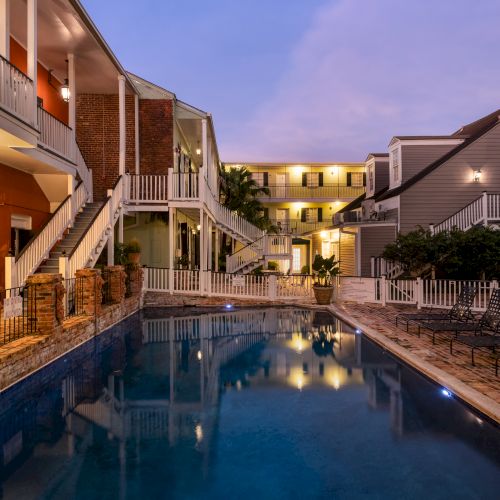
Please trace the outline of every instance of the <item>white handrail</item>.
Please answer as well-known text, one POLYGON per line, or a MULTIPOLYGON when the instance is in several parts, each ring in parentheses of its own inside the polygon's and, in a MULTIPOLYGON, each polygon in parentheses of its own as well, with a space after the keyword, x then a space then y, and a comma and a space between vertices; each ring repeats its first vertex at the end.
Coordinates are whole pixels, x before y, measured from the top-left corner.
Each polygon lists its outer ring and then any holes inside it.
POLYGON ((0 105, 5 108, 11 113, 17 116, 32 126, 34 123, 34 106, 35 94, 33 81, 2 57, 0 57, 0 105))
POLYGON ((74 161, 75 151, 75 142, 74 144, 72 129, 42 108, 38 106, 38 124, 40 131, 40 136, 39 143, 46 148, 71 161, 74 161))
POLYGON ((86 187, 88 197, 89 201, 93 201, 93 186, 92 169, 88 168, 77 144, 75 144, 76 155, 75 162, 77 166, 77 170, 82 181, 86 187))
POLYGON ((102 207, 86 231, 83 237, 77 244, 68 258, 64 271, 67 277, 73 277, 77 270, 86 267, 90 264, 95 264, 95 258, 99 253, 99 246, 102 244, 101 249, 113 229, 114 223, 119 214, 119 211, 122 200, 123 186, 123 177, 120 177, 111 193, 111 195, 102 207))
POLYGON ((127 195, 128 202, 135 203, 141 203, 145 202, 150 203, 164 203, 168 202, 167 189, 167 175, 142 175, 129 174, 127 177, 127 186, 128 190, 127 195))
POLYGON ((170 169, 172 192, 171 196, 173 200, 198 200, 200 197, 200 191, 199 187, 200 181, 200 177, 203 177, 203 182, 207 182, 202 175, 202 172, 184 173, 174 172, 170 169))
POLYGON ((433 227, 433 235, 443 231, 449 231, 455 228, 464 231, 468 230, 473 226, 484 221, 485 212, 484 214, 483 195, 470 203, 462 209, 433 227))
POLYGON ((52 248, 62 236, 64 232, 74 220, 76 214, 86 202, 87 196, 85 186, 82 182, 73 195, 68 197, 52 216, 48 222, 37 236, 29 242, 15 262, 15 276, 17 276, 17 286, 23 285, 27 277, 35 271, 45 259, 47 259, 52 248))

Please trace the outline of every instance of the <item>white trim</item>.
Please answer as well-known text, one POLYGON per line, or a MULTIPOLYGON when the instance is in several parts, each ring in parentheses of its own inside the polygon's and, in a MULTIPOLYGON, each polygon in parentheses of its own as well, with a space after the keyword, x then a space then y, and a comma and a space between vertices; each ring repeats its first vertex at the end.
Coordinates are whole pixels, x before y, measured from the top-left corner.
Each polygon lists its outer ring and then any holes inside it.
POLYGON ((375 204, 375 208, 378 212, 382 208, 383 211, 385 211, 397 208, 399 211, 400 205, 400 196, 394 196, 394 197, 383 200, 382 201, 375 204))
POLYGON ((389 151, 389 164, 390 190, 400 186, 402 182, 402 152, 400 143, 397 143, 391 147, 389 151), (395 170, 393 166, 393 156, 397 151, 398 157, 398 180, 394 179, 394 172, 395 170))
POLYGON ((443 145, 458 145, 464 142, 463 138, 458 139, 456 138, 444 139, 446 138, 434 139, 404 139, 402 140, 394 136, 389 145, 389 147, 398 144, 401 146, 406 146, 410 145, 417 146, 421 146, 428 145, 426 146, 443 145))
POLYGON ((366 197, 365 199, 369 198, 374 195, 375 191, 376 177, 376 162, 375 157, 370 158, 365 164, 366 182, 366 187, 365 185, 366 193, 366 197), (370 168, 373 168, 373 182, 374 186, 370 186, 370 168))

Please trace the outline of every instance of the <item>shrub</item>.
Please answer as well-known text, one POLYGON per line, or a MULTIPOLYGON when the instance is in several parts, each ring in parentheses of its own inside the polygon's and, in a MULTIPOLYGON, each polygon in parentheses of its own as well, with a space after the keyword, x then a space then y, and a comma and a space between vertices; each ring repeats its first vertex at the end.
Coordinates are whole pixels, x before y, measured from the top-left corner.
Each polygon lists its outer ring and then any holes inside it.
POLYGON ((303 265, 305 266, 302 266, 301 270, 301 274, 310 274, 310 269, 308 265, 303 265))
POLYGON ((279 270, 279 266, 278 262, 273 261, 269 261, 268 264, 268 270, 275 271, 279 270))
POLYGON ((340 272, 339 261, 335 261, 335 255, 330 256, 329 258, 325 258, 318 254, 317 254, 313 262, 312 267, 315 278, 314 283, 315 286, 321 286, 325 287, 333 285, 333 278, 341 273, 340 272))

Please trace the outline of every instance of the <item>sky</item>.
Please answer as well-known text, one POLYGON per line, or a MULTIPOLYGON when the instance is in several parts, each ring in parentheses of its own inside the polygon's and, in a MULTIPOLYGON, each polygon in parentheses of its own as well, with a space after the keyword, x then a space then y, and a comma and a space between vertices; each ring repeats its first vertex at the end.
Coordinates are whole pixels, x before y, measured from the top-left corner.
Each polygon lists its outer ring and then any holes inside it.
POLYGON ((369 152, 385 152, 393 135, 447 134, 480 117, 500 108, 499 0, 140 0, 81 0, 110 46, 126 69, 175 93, 178 98, 213 114, 220 157, 224 162, 324 162, 363 161, 369 152))

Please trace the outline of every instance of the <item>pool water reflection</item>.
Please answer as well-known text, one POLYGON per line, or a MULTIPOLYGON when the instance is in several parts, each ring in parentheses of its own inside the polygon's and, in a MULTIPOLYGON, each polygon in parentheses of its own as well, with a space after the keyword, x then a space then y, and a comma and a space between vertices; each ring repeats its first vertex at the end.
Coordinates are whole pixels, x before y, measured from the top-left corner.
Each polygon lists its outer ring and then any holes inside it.
POLYGON ((201 313, 187 309, 137 315, 0 395, 0 437, 1 497, 7 499, 38 498, 324 498, 495 498, 500 486, 500 437, 498 428, 389 355, 329 314, 286 307, 201 313))

